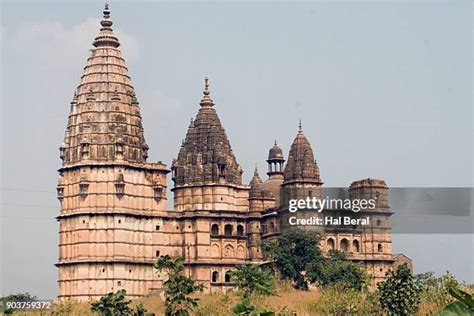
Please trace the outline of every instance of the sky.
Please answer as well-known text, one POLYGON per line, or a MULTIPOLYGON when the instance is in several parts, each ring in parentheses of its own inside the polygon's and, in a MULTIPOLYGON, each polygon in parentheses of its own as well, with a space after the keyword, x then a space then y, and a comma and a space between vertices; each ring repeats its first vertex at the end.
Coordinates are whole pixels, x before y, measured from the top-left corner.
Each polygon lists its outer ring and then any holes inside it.
MULTIPOLYGON (((244 182, 249 182, 255 162, 264 174, 268 151, 276 139, 287 155, 301 118, 305 134, 312 144, 325 186, 347 186, 354 180, 369 177, 384 179, 390 187, 473 187, 472 32, 472 7, 470 1, 433 1, 257 2, 208 2, 110 1, 111 14, 140 104, 151 161, 161 160, 169 165, 177 154, 191 117, 196 115, 202 94, 204 77, 209 76, 212 97, 237 159, 244 169, 244 182)), ((58 256, 58 224, 54 218, 60 213, 55 191, 60 163, 58 148, 64 136, 70 102, 98 30, 104 1, 2 1, 1 5, 1 129, 0 295, 27 291, 42 298, 54 298, 57 294, 57 270, 54 266, 58 256)), ((413 259, 415 273, 433 271, 439 275, 448 270, 464 281, 474 283, 473 235, 394 234, 393 253, 403 252, 413 259)))

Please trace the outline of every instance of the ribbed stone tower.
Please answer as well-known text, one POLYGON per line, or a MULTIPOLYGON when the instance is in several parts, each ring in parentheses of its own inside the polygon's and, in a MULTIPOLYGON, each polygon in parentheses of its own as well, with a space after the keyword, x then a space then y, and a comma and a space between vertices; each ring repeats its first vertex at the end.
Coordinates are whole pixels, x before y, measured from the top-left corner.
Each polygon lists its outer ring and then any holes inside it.
POLYGON ((186 135, 178 154, 172 165, 172 179, 174 183, 174 208, 179 211, 186 210, 229 210, 248 211, 248 187, 242 184, 242 168, 237 162, 224 129, 214 107, 214 103, 210 96, 208 79, 206 77, 204 90, 199 110, 195 119, 191 121, 186 135))
POLYGON ((322 184, 320 176, 319 168, 315 160, 311 145, 304 134, 301 123, 299 125, 299 130, 292 144, 289 152, 288 161, 284 170, 284 180, 282 185, 280 205, 284 208, 288 206, 288 201, 291 199, 304 199, 308 197, 321 197, 321 186, 322 184))
POLYGON ((152 234, 147 232, 154 230, 153 222, 146 220, 166 208, 166 166, 161 163, 146 163, 148 147, 145 141, 139 105, 119 47, 119 41, 113 32, 109 8, 106 4, 99 35, 95 38, 92 49, 72 102, 64 140, 60 147, 60 156, 62 163, 57 191, 62 207, 58 219, 60 227, 59 258, 59 299, 89 300, 124 287, 131 298, 146 294, 148 290, 156 286, 157 278, 151 266, 156 256, 152 247, 152 234))

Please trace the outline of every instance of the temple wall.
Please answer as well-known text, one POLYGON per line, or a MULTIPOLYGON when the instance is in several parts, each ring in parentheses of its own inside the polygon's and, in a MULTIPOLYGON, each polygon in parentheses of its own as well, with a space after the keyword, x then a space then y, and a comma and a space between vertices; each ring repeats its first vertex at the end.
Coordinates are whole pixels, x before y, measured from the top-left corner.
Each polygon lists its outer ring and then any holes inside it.
POLYGON ((61 202, 61 215, 83 212, 136 212, 153 214, 153 212, 166 209, 166 172, 164 164, 146 171, 125 165, 93 165, 66 169, 61 172, 58 187, 62 192, 59 197, 61 202), (123 193, 120 193, 120 185, 123 185, 123 193))
POLYGON ((58 282, 59 286, 59 300, 73 299, 80 301, 87 301, 93 299, 97 299, 109 292, 125 289, 129 298, 136 298, 150 293, 153 289, 157 289, 161 288, 163 280, 158 277, 151 264, 146 265, 137 263, 117 263, 98 262, 94 263, 80 263, 69 265, 60 266, 58 282))
POLYGON ((204 185, 202 186, 187 186, 174 188, 174 209, 178 211, 201 210, 230 210, 247 211, 249 207, 248 196, 248 188, 245 186, 215 185, 204 185))

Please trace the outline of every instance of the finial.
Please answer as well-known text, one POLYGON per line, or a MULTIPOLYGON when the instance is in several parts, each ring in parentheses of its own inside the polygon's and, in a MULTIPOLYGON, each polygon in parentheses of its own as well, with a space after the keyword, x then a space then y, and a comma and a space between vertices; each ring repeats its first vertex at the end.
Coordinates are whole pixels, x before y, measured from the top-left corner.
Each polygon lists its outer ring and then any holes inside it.
POLYGON ((200 105, 204 107, 212 107, 214 104, 212 99, 210 98, 209 81, 208 77, 206 75, 205 80, 205 87, 203 93, 204 95, 201 101, 200 105))
POLYGON ((274 145, 275 146, 277 146, 277 140, 275 138, 274 145))
POLYGON ((101 27, 99 36, 96 37, 93 43, 94 47, 104 46, 119 47, 120 45, 119 41, 113 33, 112 27, 113 23, 110 17, 109 3, 106 0, 104 7, 103 14, 103 18, 100 22, 101 27))
POLYGON ((302 121, 303 120, 299 119, 299 123, 298 128, 299 126, 299 131, 302 131, 302 121))
POLYGON ((255 163, 254 176, 258 176, 258 172, 257 163, 255 163))
POLYGON ((113 24, 113 23, 110 19, 110 14, 109 5, 107 1, 106 1, 104 6, 103 15, 103 20, 99 23, 101 24, 103 28, 110 29, 113 24))
POLYGON ((205 94, 203 95, 208 95, 210 94, 209 87, 209 80, 207 76, 205 78, 205 88, 203 93, 205 94))
POLYGON ((103 14, 104 19, 106 19, 110 18, 110 14, 109 5, 108 1, 105 1, 104 9, 103 14))

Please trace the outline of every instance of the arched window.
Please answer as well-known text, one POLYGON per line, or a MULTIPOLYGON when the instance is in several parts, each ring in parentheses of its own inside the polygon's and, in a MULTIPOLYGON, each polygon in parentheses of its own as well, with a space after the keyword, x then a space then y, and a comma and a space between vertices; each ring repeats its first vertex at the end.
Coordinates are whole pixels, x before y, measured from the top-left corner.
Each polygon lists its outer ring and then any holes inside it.
POLYGON ((378 252, 381 253, 383 252, 383 249, 382 244, 378 244, 378 252))
POLYGON ((340 250, 344 252, 347 252, 349 249, 349 243, 347 239, 343 238, 340 243, 340 250))
POLYGON ((360 252, 359 240, 358 242, 358 240, 353 240, 353 252, 360 252))
POLYGON ((334 240, 331 238, 330 237, 327 241, 327 246, 328 250, 334 250, 334 245, 335 247, 334 240))
POLYGON ((211 280, 212 283, 217 283, 219 280, 219 273, 217 271, 213 271, 212 273, 211 280))
POLYGON ((211 227, 211 235, 218 235, 219 233, 219 225, 217 224, 213 224, 211 227))
POLYGON ((225 274, 225 283, 229 283, 231 282, 231 278, 230 271, 227 271, 225 274))
POLYGON ((233 226, 230 224, 226 224, 224 230, 225 228, 225 236, 231 236, 233 233, 233 226))
POLYGON ((239 236, 243 236, 244 234, 244 227, 242 225, 238 225, 237 228, 237 235, 239 236))

